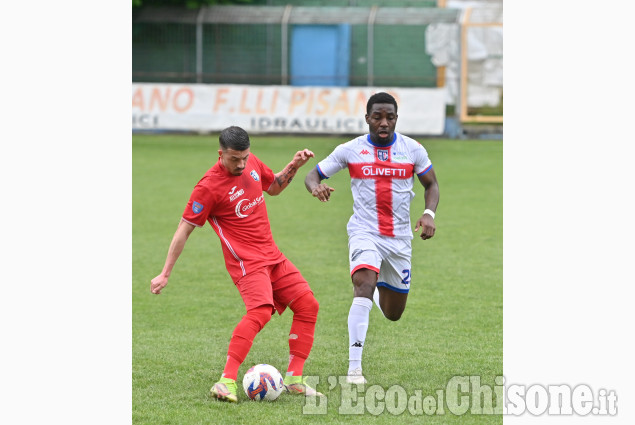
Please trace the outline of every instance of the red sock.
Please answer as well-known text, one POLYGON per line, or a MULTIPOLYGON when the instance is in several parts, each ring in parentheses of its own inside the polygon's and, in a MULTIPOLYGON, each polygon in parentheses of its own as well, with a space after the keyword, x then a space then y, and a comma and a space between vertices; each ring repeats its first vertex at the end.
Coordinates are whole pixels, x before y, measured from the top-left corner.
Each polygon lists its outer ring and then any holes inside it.
POLYGON ((291 303, 290 308, 294 314, 289 336, 289 346, 290 350, 289 363, 286 375, 301 376, 303 373, 303 368, 311 350, 314 340, 315 325, 317 320, 317 314, 319 309, 319 305, 312 293, 307 292, 291 303))
POLYGON ((236 380, 239 367, 243 362, 249 351, 257 334, 271 318, 273 308, 269 305, 263 305, 248 311, 235 328, 232 335, 229 345, 226 364, 222 376, 223 377, 236 380))

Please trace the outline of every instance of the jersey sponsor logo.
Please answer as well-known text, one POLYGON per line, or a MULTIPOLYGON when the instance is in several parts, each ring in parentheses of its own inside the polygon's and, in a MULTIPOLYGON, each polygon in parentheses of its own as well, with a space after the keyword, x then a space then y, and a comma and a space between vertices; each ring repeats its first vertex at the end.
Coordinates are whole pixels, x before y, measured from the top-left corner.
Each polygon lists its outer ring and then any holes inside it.
POLYGON ((367 149, 363 149, 360 153, 360 155, 369 155, 370 153, 367 149))
POLYGON ((405 152, 394 152, 392 153, 393 159, 401 160, 405 160, 408 159, 408 158, 405 152))
POLYGON ((362 172, 364 176, 389 176, 402 177, 406 177, 406 170, 402 168, 391 168, 375 167, 372 165, 366 165, 361 167, 362 172))
POLYGON ((387 161, 388 159, 388 150, 385 150, 381 149, 377 151, 377 156, 379 160, 383 161, 387 161))
POLYGON ((192 206, 192 210, 195 214, 199 214, 204 208, 204 206, 198 202, 194 201, 192 206))
POLYGON ((264 199, 264 195, 260 195, 259 197, 253 200, 245 199, 240 200, 236 205, 235 210, 236 215, 240 218, 245 218, 249 216, 251 212, 252 208, 263 203, 264 199))
POLYGON ((258 173, 254 170, 251 170, 250 174, 255 181, 259 181, 259 177, 258 173))
POLYGON ((349 163, 348 167, 351 178, 364 179, 382 179, 384 178, 401 179, 405 180, 413 177, 414 165, 411 163, 379 162, 367 163, 349 163))
POLYGON ((229 195, 233 194, 235 190, 237 187, 238 186, 234 186, 228 193, 229 195))
POLYGON ((245 193, 243 189, 239 189, 237 192, 233 193, 236 187, 234 187, 230 193, 230 201, 233 201, 245 193))

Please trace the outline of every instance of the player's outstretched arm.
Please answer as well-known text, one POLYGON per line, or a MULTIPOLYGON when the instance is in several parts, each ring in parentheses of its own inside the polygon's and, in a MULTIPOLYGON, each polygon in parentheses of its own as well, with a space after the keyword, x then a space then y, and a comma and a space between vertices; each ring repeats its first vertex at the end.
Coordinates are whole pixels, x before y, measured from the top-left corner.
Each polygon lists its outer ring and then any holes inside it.
POLYGON ((154 294, 160 294, 162 289, 167 285, 169 277, 176 262, 183 250, 187 240, 192 231, 194 230, 195 226, 183 220, 181 220, 171 242, 162 272, 151 281, 151 292, 154 294))
MULTIPOLYGON (((424 199, 425 197, 425 211, 430 210, 434 214, 437 208, 439 200, 439 188, 434 169, 431 170, 422 176, 419 177, 420 183, 424 186, 425 190, 424 199)), ((417 232, 421 227, 421 239, 426 240, 432 238, 436 231, 436 227, 433 216, 424 212, 417 221, 414 231, 417 232)))
POLYGON ((321 177, 317 170, 317 168, 313 168, 307 175, 305 179, 305 186, 310 193, 321 201, 324 202, 329 201, 331 193, 336 189, 330 187, 325 183, 321 183, 321 177))
POLYGON ((274 196, 280 193, 288 186, 295 176, 299 168, 306 164, 310 158, 314 157, 314 153, 307 149, 297 152, 292 160, 283 170, 276 174, 273 182, 266 192, 270 195, 274 196))

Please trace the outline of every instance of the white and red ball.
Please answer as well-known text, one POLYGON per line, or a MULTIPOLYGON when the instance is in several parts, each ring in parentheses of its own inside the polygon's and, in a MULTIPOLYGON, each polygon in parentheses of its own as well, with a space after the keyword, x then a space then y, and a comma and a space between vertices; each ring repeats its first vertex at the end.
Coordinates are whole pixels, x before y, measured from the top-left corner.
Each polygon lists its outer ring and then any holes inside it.
POLYGON ((268 364, 259 364, 248 369, 243 378, 243 388, 246 394, 250 399, 258 401, 264 400, 269 401, 275 401, 284 389, 283 378, 280 372, 274 367, 268 364))

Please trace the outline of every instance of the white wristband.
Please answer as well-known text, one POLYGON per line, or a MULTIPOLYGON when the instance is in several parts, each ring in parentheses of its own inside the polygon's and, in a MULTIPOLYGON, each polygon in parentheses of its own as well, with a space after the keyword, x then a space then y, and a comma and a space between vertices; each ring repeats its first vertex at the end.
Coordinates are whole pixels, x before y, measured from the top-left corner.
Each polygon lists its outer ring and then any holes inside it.
POLYGON ((423 215, 428 214, 434 219, 435 217, 435 212, 431 211, 433 210, 427 209, 426 209, 423 214, 423 215))

